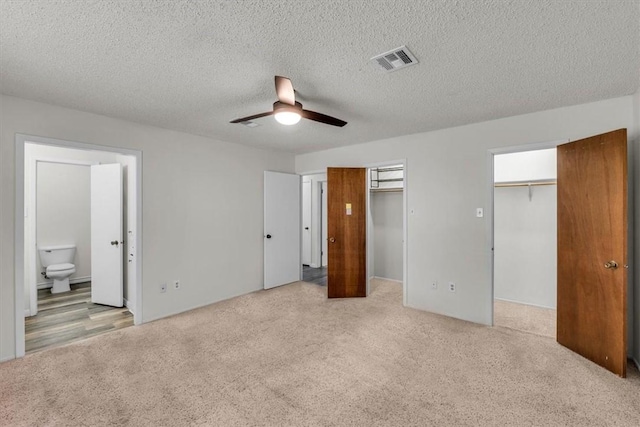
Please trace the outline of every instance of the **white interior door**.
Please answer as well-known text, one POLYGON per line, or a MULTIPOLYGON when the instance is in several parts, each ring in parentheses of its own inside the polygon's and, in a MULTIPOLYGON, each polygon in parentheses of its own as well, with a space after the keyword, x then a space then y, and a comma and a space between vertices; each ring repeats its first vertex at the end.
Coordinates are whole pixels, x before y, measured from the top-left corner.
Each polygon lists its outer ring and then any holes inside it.
POLYGON ((327 229, 328 225, 327 220, 327 181, 322 182, 322 193, 321 197, 322 203, 321 212, 322 220, 321 218, 322 223, 321 230, 322 228, 321 239, 322 240, 321 247, 321 256, 322 268, 328 265, 328 243, 327 229))
POLYGON ((122 166, 119 164, 91 165, 91 274, 92 278, 91 293, 93 303, 119 307, 123 307, 123 197, 122 166))
POLYGON ((302 265, 311 265, 311 190, 312 192, 311 181, 302 182, 302 260, 302 265))
POLYGON ((270 288, 301 280, 301 234, 300 175, 265 171, 264 176, 264 289, 270 288))

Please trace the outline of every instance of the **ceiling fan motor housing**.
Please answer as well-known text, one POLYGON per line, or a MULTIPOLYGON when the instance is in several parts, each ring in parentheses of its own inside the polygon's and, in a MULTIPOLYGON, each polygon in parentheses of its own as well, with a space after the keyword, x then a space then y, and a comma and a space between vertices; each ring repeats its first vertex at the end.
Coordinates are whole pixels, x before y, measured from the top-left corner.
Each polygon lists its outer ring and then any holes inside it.
POLYGON ((283 112, 291 112, 296 113, 300 115, 302 115, 302 104, 296 101, 294 106, 280 101, 277 101, 273 103, 273 109, 274 113, 283 112))

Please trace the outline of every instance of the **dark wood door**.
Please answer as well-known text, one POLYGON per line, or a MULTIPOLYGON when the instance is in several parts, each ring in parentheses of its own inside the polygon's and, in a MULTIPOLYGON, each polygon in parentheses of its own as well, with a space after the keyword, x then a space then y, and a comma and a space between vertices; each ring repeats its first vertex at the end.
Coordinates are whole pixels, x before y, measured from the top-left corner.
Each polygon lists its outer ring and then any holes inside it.
POLYGON ((366 297, 366 234, 367 226, 366 219, 367 215, 366 198, 366 168, 328 168, 327 172, 328 238, 328 298, 361 297, 366 297))
POLYGON ((627 143, 626 128, 608 133, 561 145, 557 148, 558 184, 558 255, 557 342, 592 361, 621 376, 626 376, 627 267, 627 143))

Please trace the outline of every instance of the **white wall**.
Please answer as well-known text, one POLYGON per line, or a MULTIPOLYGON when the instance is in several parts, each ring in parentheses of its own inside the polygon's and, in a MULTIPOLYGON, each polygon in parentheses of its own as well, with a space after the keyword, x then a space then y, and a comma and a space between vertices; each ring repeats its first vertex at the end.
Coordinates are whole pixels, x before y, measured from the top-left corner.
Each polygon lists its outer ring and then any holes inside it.
POLYGON ((373 226, 374 275, 377 277, 403 281, 403 192, 399 192, 371 192, 371 214, 373 226))
MULTIPOLYGON (((37 168, 37 229, 36 247, 72 244, 76 246, 75 258, 72 262, 76 268, 76 272, 69 279, 75 279, 80 278, 90 280, 91 274, 91 234, 90 230, 91 218, 90 202, 91 198, 90 187, 90 166, 55 163, 39 162, 37 168)), ((40 274, 43 270, 38 253, 36 271, 39 285, 52 282, 40 274)))
POLYGON ((494 298, 555 309, 557 297, 557 190, 556 185, 532 186, 532 197, 529 201, 529 189, 525 187, 496 187, 494 193, 494 298))
POLYGON ((301 173, 318 170, 331 166, 355 166, 406 158, 407 193, 409 214, 408 219, 408 284, 407 301, 409 306, 484 324, 492 323, 491 245, 491 184, 492 172, 487 150, 566 139, 575 140, 620 128, 628 128, 634 149, 638 148, 638 117, 634 108, 634 97, 626 96, 618 98, 424 133, 405 136, 296 156, 296 172, 301 173), (433 291, 429 284, 433 279, 441 283, 452 281, 457 284, 457 293, 448 292, 444 285, 433 291), (476 207, 485 207, 485 218, 475 218, 476 207))
POLYGON ((556 157, 557 149, 550 149, 502 154, 494 156, 494 182, 501 182, 526 181, 545 180, 555 180, 557 177, 557 164, 556 157))
MULTIPOLYGON (((555 309, 557 297, 557 189, 555 185, 544 185, 528 187, 495 187, 494 192, 494 298, 555 309)), ((550 149, 503 154, 494 156, 494 182, 502 182, 548 180, 557 180, 556 148, 550 149)))
POLYGON ((15 357, 14 237, 15 187, 15 136, 19 133, 143 151, 143 249, 142 319, 148 321, 263 288, 263 170, 294 172, 294 155, 259 150, 198 136, 134 123, 3 95, 0 101, 0 361, 15 357), (181 279, 182 289, 159 293, 159 284, 174 279, 181 279))

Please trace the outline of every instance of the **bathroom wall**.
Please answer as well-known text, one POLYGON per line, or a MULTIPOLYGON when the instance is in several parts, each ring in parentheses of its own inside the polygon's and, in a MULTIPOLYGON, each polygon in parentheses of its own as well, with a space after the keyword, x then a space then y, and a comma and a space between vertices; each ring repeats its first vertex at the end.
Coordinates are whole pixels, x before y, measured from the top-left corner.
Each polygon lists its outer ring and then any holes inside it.
MULTIPOLYGON (((91 223, 90 200, 90 167, 85 165, 77 165, 43 162, 38 162, 37 169, 37 194, 36 198, 37 210, 36 244, 38 248, 45 246, 72 244, 76 246, 76 254, 73 263, 76 267, 76 273, 71 276, 71 280, 89 281, 91 277, 91 238, 90 227, 91 223)), ((39 255, 36 259, 36 267, 39 286, 52 283, 50 279, 46 279, 40 274, 44 269, 41 265, 39 255)))
POLYGON ((398 192, 371 192, 371 215, 373 223, 374 257, 374 276, 382 278, 386 278, 399 281, 403 281, 403 191, 398 192))

